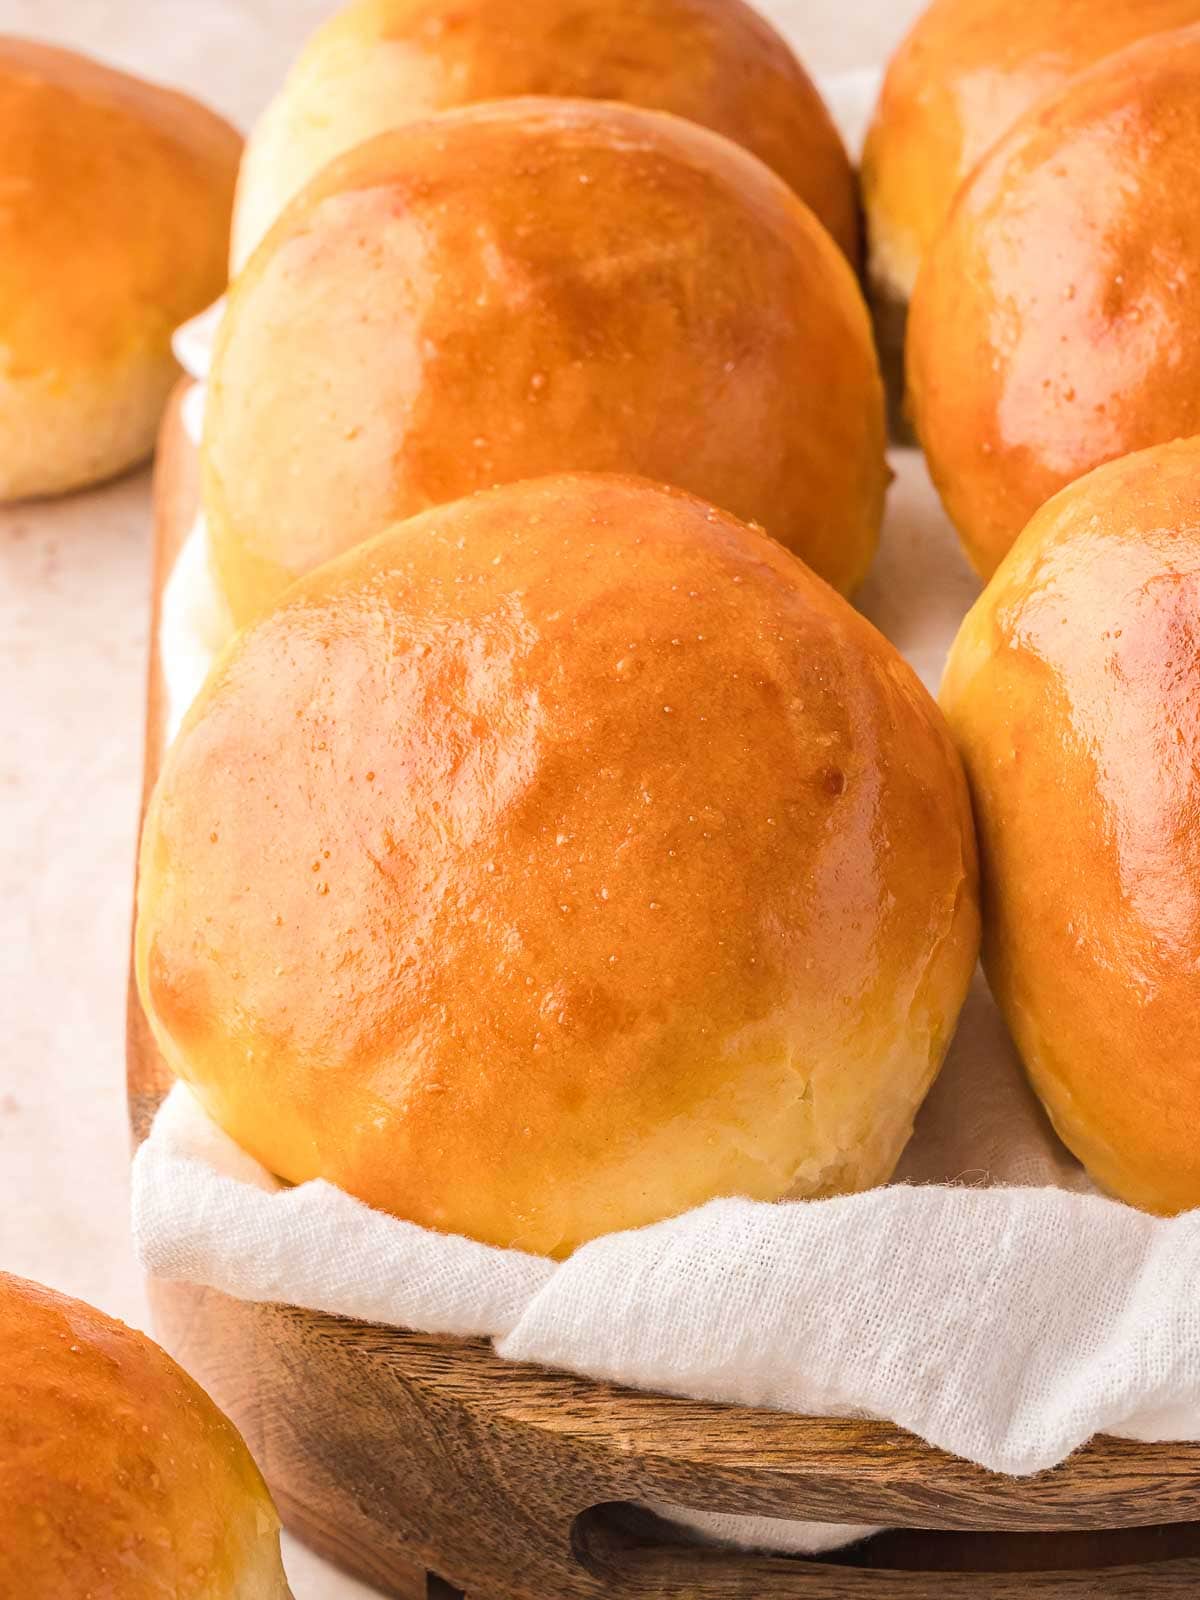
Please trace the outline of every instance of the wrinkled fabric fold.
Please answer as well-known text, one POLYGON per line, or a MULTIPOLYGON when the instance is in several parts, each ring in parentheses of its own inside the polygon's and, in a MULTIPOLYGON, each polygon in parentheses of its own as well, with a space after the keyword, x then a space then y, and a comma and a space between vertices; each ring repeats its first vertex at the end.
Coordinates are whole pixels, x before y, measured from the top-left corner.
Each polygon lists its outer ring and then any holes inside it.
MULTIPOLYGON (((562 1263, 438 1234, 376 1212, 322 1181, 285 1188, 214 1127, 186 1088, 177 1085, 160 1111, 134 1166, 134 1233, 140 1261, 151 1274, 206 1285, 245 1300, 284 1302, 403 1328, 493 1339, 500 1356, 651 1390, 806 1414, 864 1416, 892 1420, 930 1443, 999 1473, 1025 1475, 1056 1465, 1098 1431, 1146 1439, 1200 1439, 1200 1212, 1159 1220, 1095 1195, 1054 1188, 898 1184, 849 1197, 778 1205, 721 1199, 654 1226, 595 1239, 562 1263)), ((805 1549, 842 1542, 862 1529, 809 1529, 805 1549)))

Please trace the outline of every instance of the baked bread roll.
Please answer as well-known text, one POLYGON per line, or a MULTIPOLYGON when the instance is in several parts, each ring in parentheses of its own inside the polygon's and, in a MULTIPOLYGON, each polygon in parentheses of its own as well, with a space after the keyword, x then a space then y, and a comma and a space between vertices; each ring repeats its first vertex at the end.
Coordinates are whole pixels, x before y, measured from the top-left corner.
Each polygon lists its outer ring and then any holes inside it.
POLYGON ((1011 0, 934 0, 914 24, 890 62, 863 152, 862 177, 870 247, 870 274, 876 294, 885 302, 908 303, 920 265, 950 210, 958 188, 981 158, 1028 109, 1101 59, 1153 33, 1200 21, 1200 0, 1050 0, 1044 4, 1013 4, 1011 0))
POLYGON ((195 102, 66 51, 24 40, 0 38, 0 349, 0 500, 59 493, 108 478, 149 456, 165 401, 178 372, 170 352, 171 329, 219 295, 224 285, 233 192, 241 142, 233 128, 195 102))
POLYGON ((214 352, 204 438, 204 501, 218 576, 239 625, 268 607, 292 580, 399 519, 483 487, 560 470, 622 470, 680 485, 765 526, 838 588, 851 590, 864 574, 876 545, 886 479, 883 396, 865 306, 851 270, 813 214, 760 162, 728 141, 675 117, 611 104, 526 99, 470 108, 387 134, 327 167, 283 218, 233 286, 214 352))
POLYGON ((620 101, 677 114, 714 129, 759 155, 808 203, 854 263, 860 254, 857 185, 842 141, 814 84, 782 38, 742 0, 355 0, 316 32, 249 138, 238 186, 232 264, 239 271, 285 206, 329 161, 370 138, 434 113, 483 101, 531 95, 620 101))
POLYGON ((1200 440, 1151 448, 1104 466, 1061 492, 1039 511, 964 622, 950 658, 941 695, 971 781, 984 870, 984 967, 1034 1083, 1061 1137, 1107 1190, 1134 1205, 1165 1214, 1200 1206, 1200 826, 1200 440))
POLYGON ((437 1230, 557 1257, 596 1235, 657 1221, 719 1195, 816 1196, 868 1187, 889 1177, 951 1035, 977 953, 976 863, 965 781, 936 708, 891 645, 777 543, 700 500, 637 480, 583 474, 508 486, 421 514, 308 576, 221 657, 168 753, 144 823, 135 964, 143 1006, 166 1061, 242 1148, 293 1183, 321 1176, 373 1206, 437 1230))
POLYGON ((1060 488, 1107 459, 1200 430, 1200 211, 1194 201, 1200 163, 1200 26, 1157 36, 1108 59, 1025 117, 977 168, 922 269, 909 318, 908 375, 913 416, 935 481, 976 569, 990 574, 1034 512, 1060 488))
POLYGON ((157 1600, 167 1595, 199 1600, 291 1600, 279 1553, 279 1522, 266 1487, 239 1434, 203 1391, 152 1341, 89 1306, 0 1272, 0 1593, 15 1600, 157 1600))

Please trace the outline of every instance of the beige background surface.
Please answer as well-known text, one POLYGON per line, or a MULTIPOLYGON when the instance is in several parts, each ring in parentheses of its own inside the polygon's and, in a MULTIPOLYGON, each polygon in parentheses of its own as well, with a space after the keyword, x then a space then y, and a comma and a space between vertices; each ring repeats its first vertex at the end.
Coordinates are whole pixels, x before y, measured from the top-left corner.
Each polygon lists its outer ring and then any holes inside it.
MULTIPOLYGON (((123 1095, 124 999, 132 869, 141 764, 143 681, 146 655, 150 513, 148 474, 142 473, 94 493, 0 510, 0 993, 5 1024, 0 1045, 0 1266, 79 1296, 137 1325, 146 1325, 144 1295, 127 1240, 127 1136, 123 1095)), ((187 88, 246 127, 271 92, 307 32, 333 7, 330 0, 0 0, 0 31, 33 35, 94 52, 113 63, 187 88)), ((879 61, 918 6, 913 0, 775 0, 760 6, 786 30, 814 71, 837 72, 879 61)), ((291 1545, 286 1556, 298 1600, 338 1600, 369 1593, 291 1545)))

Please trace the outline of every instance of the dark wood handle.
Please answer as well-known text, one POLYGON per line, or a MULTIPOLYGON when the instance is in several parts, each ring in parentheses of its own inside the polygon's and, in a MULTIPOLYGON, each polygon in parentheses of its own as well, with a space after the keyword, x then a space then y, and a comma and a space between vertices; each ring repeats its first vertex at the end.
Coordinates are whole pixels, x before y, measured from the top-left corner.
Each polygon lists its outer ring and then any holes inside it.
POLYGON ((943 1574, 846 1567, 781 1559, 722 1557, 702 1561, 674 1552, 661 1552, 662 1559, 649 1560, 604 1591, 616 1600, 767 1600, 1164 1600, 1167 1596, 1193 1599, 1200 1584, 1200 1563, 1185 1561, 1165 1564, 1160 1568, 1130 1567, 1097 1572, 985 1573, 943 1574))
MULTIPOLYGON (((572 1540, 577 1560, 614 1600, 806 1600, 992 1600, 1159 1600, 1200 1594, 1200 1557, 1188 1556, 1149 1564, 983 1572, 912 1570, 750 1554, 663 1542, 672 1532, 654 1519, 616 1507, 599 1507, 577 1519, 572 1540)), ((1104 1536, 1094 1538, 1096 1560, 1103 1560, 1104 1536)))

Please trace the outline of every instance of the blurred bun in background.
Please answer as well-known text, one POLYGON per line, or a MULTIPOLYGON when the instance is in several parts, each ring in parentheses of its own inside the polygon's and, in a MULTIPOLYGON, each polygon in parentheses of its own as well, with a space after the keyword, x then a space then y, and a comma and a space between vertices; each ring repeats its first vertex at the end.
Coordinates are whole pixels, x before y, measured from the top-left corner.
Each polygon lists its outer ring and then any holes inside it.
POLYGON ((811 208, 855 264, 859 256, 858 192, 849 159, 818 91, 785 42, 766 21, 740 0, 355 0, 316 32, 250 136, 239 183, 233 250, 234 269, 239 270, 287 203, 329 162, 361 142, 430 114, 482 101, 531 95, 619 101, 673 113, 720 132, 750 150, 775 170, 811 208))
POLYGON ((921 270, 908 324, 908 378, 912 414, 935 482, 975 568, 990 575, 1034 512, 1059 489, 1109 458, 1200 431, 1200 211, 1195 202, 1200 163, 1200 26, 1156 36, 1109 58, 1023 118, 975 170, 921 270))
POLYGON ((1200 21, 1200 0, 1049 0, 1036 4, 999 0, 934 0, 913 25, 889 64, 863 154, 863 184, 870 245, 870 276, 880 297, 903 305, 911 295, 918 268, 945 220, 959 188, 978 162, 1027 110, 1099 60, 1148 35, 1200 21))
POLYGON ((67 51, 24 40, 0 38, 0 375, 0 500, 61 493, 109 478, 149 456, 168 393, 178 374, 169 346, 173 328, 205 307, 224 289, 232 200, 242 140, 232 127, 194 101, 67 51))

